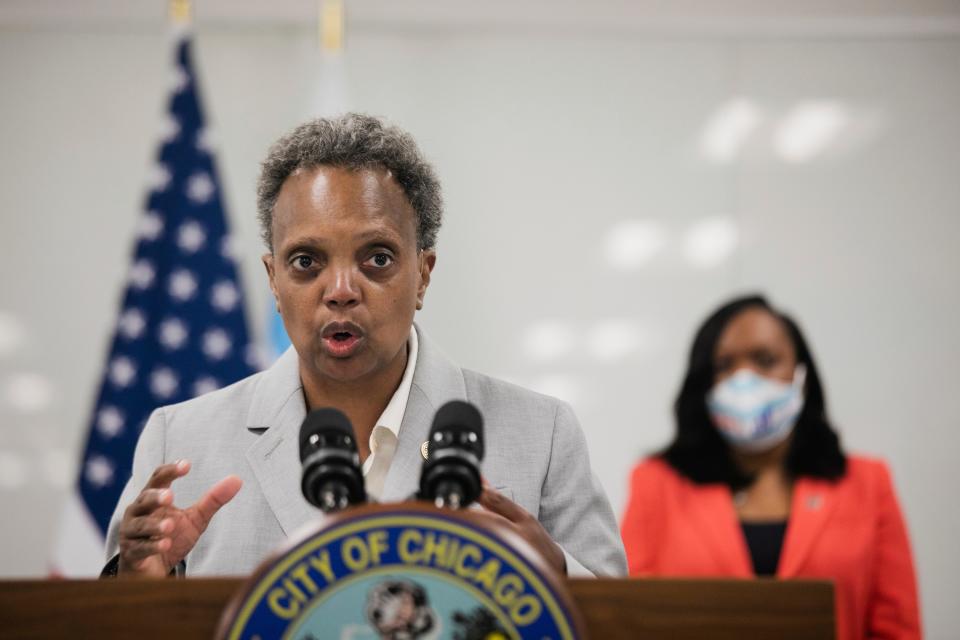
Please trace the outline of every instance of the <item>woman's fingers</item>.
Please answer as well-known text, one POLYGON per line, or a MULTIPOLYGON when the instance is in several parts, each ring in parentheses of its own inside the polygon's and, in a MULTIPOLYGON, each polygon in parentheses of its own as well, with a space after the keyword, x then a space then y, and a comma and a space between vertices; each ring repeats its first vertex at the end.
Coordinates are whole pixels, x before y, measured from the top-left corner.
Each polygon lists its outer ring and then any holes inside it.
POLYGON ((158 466, 154 471, 147 483, 145 489, 158 489, 169 488, 174 480, 187 474, 190 469, 190 463, 186 460, 182 459, 175 462, 158 466))
POLYGON ((199 515, 201 524, 204 529, 209 522, 220 508, 233 499, 242 486, 242 481, 239 477, 231 475, 219 481, 204 494, 191 508, 199 515))
POLYGON ((128 539, 121 541, 121 562, 126 565, 135 567, 143 561, 149 558, 163 553, 170 549, 171 541, 169 538, 152 539, 128 539))
POLYGON ((174 522, 172 518, 167 518, 160 515, 152 515, 133 518, 122 523, 120 527, 120 536, 128 538, 157 538, 169 535, 174 530, 174 522))

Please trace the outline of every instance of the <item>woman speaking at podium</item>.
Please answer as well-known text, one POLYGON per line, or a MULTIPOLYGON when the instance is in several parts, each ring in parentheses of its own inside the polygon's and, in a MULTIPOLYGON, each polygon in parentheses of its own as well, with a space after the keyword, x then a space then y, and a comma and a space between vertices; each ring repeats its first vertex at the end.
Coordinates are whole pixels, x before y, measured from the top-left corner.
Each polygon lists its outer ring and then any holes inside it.
POLYGON ((915 574, 906 528, 885 462, 845 454, 828 420, 820 377, 798 325, 759 296, 732 300, 711 315, 696 334, 683 384, 675 404, 676 434, 671 444, 661 453, 641 462, 632 471, 629 500, 621 527, 631 576, 711 576, 833 579, 835 585, 838 638, 920 638, 920 627, 915 574))

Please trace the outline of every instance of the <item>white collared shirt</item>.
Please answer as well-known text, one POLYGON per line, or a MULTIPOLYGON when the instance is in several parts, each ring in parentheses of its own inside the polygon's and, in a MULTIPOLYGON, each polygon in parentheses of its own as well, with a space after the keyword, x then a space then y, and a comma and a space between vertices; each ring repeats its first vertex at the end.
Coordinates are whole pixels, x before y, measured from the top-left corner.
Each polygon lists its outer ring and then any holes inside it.
POLYGON ((368 496, 375 500, 379 500, 383 492, 386 476, 395 454, 401 425, 407 406, 418 355, 418 338, 415 328, 411 326, 410 334, 407 344, 407 363, 400 383, 383 412, 378 419, 369 439, 370 454, 364 462, 362 470, 365 478, 365 485, 368 496))

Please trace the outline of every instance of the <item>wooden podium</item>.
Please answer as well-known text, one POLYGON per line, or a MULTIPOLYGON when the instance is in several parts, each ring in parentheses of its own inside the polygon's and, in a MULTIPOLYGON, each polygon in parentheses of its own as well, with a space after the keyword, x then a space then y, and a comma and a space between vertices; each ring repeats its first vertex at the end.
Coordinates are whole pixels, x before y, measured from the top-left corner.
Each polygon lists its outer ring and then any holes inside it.
MULTIPOLYGON (((713 640, 734 639, 827 639, 835 636, 833 586, 824 581, 615 579, 571 579, 566 582, 592 638, 604 640, 669 638, 673 640, 708 638, 713 640)), ((240 579, 196 579, 152 581, 142 580, 32 580, 0 582, 0 638, 51 638, 60 637, 97 638, 212 638, 225 605, 242 583, 240 579)))

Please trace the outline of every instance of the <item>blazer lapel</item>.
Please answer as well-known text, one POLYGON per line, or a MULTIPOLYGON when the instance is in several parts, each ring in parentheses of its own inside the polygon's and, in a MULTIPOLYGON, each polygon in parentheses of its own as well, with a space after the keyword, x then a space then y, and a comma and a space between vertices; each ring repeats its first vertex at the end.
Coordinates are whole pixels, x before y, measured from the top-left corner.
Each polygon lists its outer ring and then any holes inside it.
POLYGON ((787 578, 796 576, 809 553, 814 542, 822 531, 836 503, 835 486, 826 481, 809 478, 799 478, 794 488, 789 520, 776 577, 787 578))
POLYGON ((754 574, 745 539, 740 527, 729 488, 723 485, 693 486, 696 495, 692 495, 685 501, 699 534, 699 538, 708 549, 718 566, 720 574, 735 577, 752 577, 754 574))
POLYGON ((418 490, 420 470, 424 461, 420 447, 427 439, 434 414, 438 408, 448 401, 455 399, 466 400, 466 389, 462 371, 448 359, 418 326, 414 325, 418 336, 418 356, 410 393, 398 436, 397 450, 385 480, 382 502, 387 502, 407 499, 418 490))
POLYGON ((285 534, 289 535, 313 517, 312 509, 302 496, 300 488, 299 441, 299 428, 305 418, 306 410, 299 373, 298 356, 291 346, 262 377, 255 390, 247 420, 246 429, 264 432, 247 451, 246 456, 265 498, 285 534))

